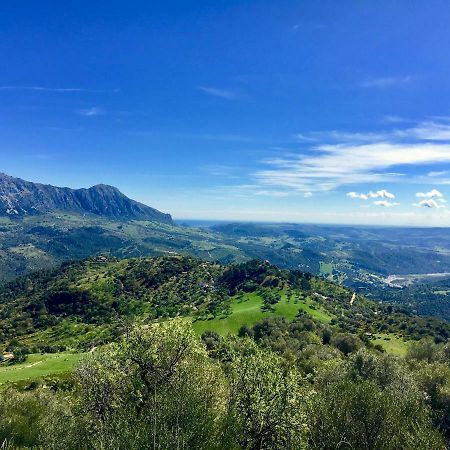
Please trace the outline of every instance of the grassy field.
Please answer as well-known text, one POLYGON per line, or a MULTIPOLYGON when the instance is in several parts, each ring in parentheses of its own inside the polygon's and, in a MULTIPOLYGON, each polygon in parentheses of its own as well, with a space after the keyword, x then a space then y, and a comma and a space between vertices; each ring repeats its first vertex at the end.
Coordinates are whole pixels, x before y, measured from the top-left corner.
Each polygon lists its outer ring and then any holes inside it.
POLYGON ((303 310, 318 320, 326 323, 331 320, 331 316, 326 313, 326 311, 315 305, 311 298, 294 300, 293 296, 288 302, 287 294, 282 294, 281 300, 275 305, 273 312, 264 312, 261 308, 263 304, 262 298, 255 293, 246 294, 240 299, 234 299, 232 306, 232 313, 224 318, 216 318, 209 320, 199 320, 193 323, 193 327, 199 335, 208 330, 212 330, 222 335, 232 334, 236 334, 243 325, 252 326, 258 321, 266 317, 282 316, 289 320, 293 320, 300 310, 303 310))
POLYGON ((3 384, 7 382, 13 382, 31 379, 36 379, 41 377, 63 373, 70 371, 83 355, 82 353, 57 353, 55 354, 30 354, 24 363, 17 364, 9 366, 0 365, 0 384, 3 384))
POLYGON ((409 343, 408 341, 405 341, 401 338, 395 335, 390 333, 384 334, 375 334, 375 339, 371 341, 374 344, 378 344, 382 346, 386 352, 398 356, 405 356, 407 352, 409 343))
POLYGON ((327 277, 327 278, 332 280, 333 274, 333 264, 330 263, 320 262, 320 274, 328 276, 327 277))

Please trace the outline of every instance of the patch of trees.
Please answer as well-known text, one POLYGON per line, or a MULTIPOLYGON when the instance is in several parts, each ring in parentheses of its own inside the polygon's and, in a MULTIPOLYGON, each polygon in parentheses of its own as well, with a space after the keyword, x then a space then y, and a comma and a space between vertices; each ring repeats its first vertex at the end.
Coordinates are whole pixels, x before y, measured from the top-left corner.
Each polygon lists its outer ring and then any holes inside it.
POLYGON ((448 434, 449 378, 448 348, 431 343, 413 350, 406 360, 401 360, 362 348, 353 350, 347 354, 337 349, 326 335, 327 328, 302 317, 293 325, 280 320, 262 323, 252 329, 253 337, 222 338, 213 333, 206 333, 201 342, 194 334, 190 324, 178 319, 153 324, 149 327, 132 329, 119 341, 88 355, 75 370, 72 381, 52 390, 43 388, 21 391, 10 388, 3 392, 0 404, 0 440, 4 448, 53 449, 209 449, 326 449, 330 448, 388 450, 424 448, 432 450, 444 450, 448 434), (297 347, 280 347, 288 328, 288 338, 298 342, 297 347))

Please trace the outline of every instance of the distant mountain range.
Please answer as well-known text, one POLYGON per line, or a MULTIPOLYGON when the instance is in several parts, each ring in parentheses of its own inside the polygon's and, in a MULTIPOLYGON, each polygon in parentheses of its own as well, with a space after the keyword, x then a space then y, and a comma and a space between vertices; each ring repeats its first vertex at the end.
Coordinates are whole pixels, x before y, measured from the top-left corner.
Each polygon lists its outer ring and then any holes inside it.
POLYGON ((64 187, 58 187, 31 182, 0 173, 0 215, 12 217, 17 217, 29 215, 36 215, 59 211, 64 212, 87 213, 115 219, 123 219, 146 220, 172 224, 171 216, 138 202, 128 198, 115 187, 101 184, 85 189, 72 189, 64 187))
POLYGON ((40 269, 50 269, 65 261, 101 255, 123 258, 163 255, 188 255, 225 264, 253 259, 267 260, 280 267, 310 272, 351 288, 372 299, 393 301, 404 304, 420 314, 440 316, 450 321, 450 279, 447 275, 435 276, 450 272, 450 228, 420 228, 329 226, 305 224, 270 224, 234 223, 198 228, 173 224, 171 216, 130 199, 112 186, 98 185, 88 189, 69 189, 34 183, 0 174, 0 283, 40 269), (394 276, 406 280, 403 287, 388 282, 394 276))

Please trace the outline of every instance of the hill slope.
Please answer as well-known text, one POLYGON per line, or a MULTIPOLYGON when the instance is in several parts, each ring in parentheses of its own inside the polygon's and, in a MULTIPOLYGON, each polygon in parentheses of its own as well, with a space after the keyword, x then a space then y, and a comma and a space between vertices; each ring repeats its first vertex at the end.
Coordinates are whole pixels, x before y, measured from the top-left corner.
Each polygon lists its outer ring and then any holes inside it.
POLYGON ((154 221, 134 220, 125 221, 94 215, 87 215, 72 213, 48 213, 35 216, 25 216, 19 219, 0 217, 0 282, 8 281, 22 275, 41 269, 52 269, 67 260, 80 259, 98 255, 105 255, 123 258, 128 258, 179 253, 222 262, 243 261, 247 256, 235 246, 223 240, 221 236, 210 231, 178 226, 154 221))
POLYGON ((57 211, 62 211, 94 214, 112 218, 150 220, 165 223, 173 223, 170 215, 166 214, 128 198, 116 188, 108 185, 97 185, 87 189, 73 189, 35 183, 12 177, 5 174, 0 174, 0 215, 15 216, 34 215, 57 211))
POLYGON ((417 317, 401 307, 377 303, 352 294, 348 289, 303 272, 282 270, 266 262, 255 261, 227 266, 187 257, 174 256, 123 260, 101 258, 69 263, 54 271, 42 271, 16 280, 4 286, 0 292, 0 344, 4 346, 14 338, 20 338, 35 345, 62 344, 85 349, 113 339, 128 320, 137 320, 145 322, 170 317, 183 316, 192 320, 199 331, 212 330, 235 333, 241 325, 252 325, 262 318, 274 315, 291 319, 299 313, 308 314, 312 318, 350 333, 367 336, 396 334, 406 339, 418 339, 424 336, 431 336, 437 341, 445 341, 450 335, 450 325, 439 320, 417 317))

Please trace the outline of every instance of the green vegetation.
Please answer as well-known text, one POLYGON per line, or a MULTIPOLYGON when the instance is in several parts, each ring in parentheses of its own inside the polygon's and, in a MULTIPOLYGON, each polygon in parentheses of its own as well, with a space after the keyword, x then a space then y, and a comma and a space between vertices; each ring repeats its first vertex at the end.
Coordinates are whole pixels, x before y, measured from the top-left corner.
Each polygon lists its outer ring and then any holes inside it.
POLYGON ((115 344, 105 346, 84 357, 76 367, 72 378, 49 389, 44 385, 28 386, 24 389, 9 387, 3 389, 0 405, 0 442, 8 449, 43 449, 94 450, 183 448, 196 449, 236 449, 313 450, 337 448, 386 450, 415 449, 444 450, 450 440, 450 427, 446 417, 450 402, 447 392, 450 386, 449 346, 425 340, 415 344, 404 359, 380 353, 353 335, 333 332, 328 326, 303 314, 291 322, 279 317, 267 318, 239 332, 242 337, 221 337, 216 333, 205 333, 200 341, 188 320, 171 319, 144 327, 133 327, 115 344))
POLYGON ((2 251, 0 262, 0 282, 7 281, 40 269, 51 269, 68 260, 80 259, 100 255, 104 255, 121 258, 177 254, 196 256, 206 260, 217 260, 226 263, 233 261, 239 262, 249 258, 231 242, 225 241, 222 236, 209 231, 153 221, 133 220, 123 220, 91 215, 55 211, 45 214, 28 216, 15 220, 0 217, 0 244, 2 251))
POLYGON ((282 291, 280 300, 276 303, 271 311, 263 311, 263 298, 256 293, 248 293, 238 297, 233 298, 231 304, 231 313, 227 315, 212 318, 208 320, 196 320, 193 324, 194 330, 199 334, 209 330, 215 331, 219 334, 224 336, 228 334, 237 334, 240 328, 245 325, 252 326, 261 319, 268 317, 283 317, 289 320, 293 320, 300 311, 304 311, 316 319, 325 323, 329 323, 332 318, 323 308, 309 298, 298 300, 297 295, 301 298, 301 294, 295 294, 288 299, 288 295, 282 291))
POLYGON ((399 337, 394 334, 387 334, 382 333, 374 335, 375 339, 371 340, 374 345, 380 345, 387 352, 394 355, 403 356, 407 355, 409 342, 404 340, 404 339, 399 337))
POLYGON ((72 370, 73 366, 78 362, 83 355, 64 352, 53 354, 29 354, 25 362, 19 364, 7 365, 0 365, 0 384, 25 380, 31 380, 51 375, 56 375, 66 373, 72 370))
POLYGON ((242 325, 251 326, 265 317, 282 316, 292 321, 301 311, 318 320, 353 334, 368 334, 386 333, 399 336, 403 340, 416 340, 429 335, 437 342, 445 342, 450 335, 450 325, 437 319, 423 318, 413 315, 408 308, 370 301, 360 296, 355 296, 346 288, 299 271, 281 270, 268 262, 254 261, 226 266, 183 256, 162 257, 121 260, 114 258, 96 258, 63 264, 59 269, 38 272, 18 279, 0 287, 0 350, 14 351, 21 354, 68 350, 77 352, 86 351, 116 340, 132 322, 149 323, 153 320, 181 316, 191 319, 199 333, 211 329, 223 335, 236 334, 242 325))
POLYGON ((320 263, 320 274, 325 276, 329 279, 332 280, 333 278, 333 264, 329 263, 326 263, 322 261, 320 263))
POLYGON ((39 272, 4 285, 0 292, 0 348, 6 361, 0 363, 0 440, 5 448, 91 450, 179 448, 206 449, 318 449, 346 447, 388 450, 422 448, 441 450, 450 440, 450 384, 449 347, 450 325, 442 321, 417 316, 399 306, 371 301, 327 280, 299 271, 281 270, 265 260, 226 265, 176 255, 163 257, 130 259, 96 258, 69 263, 56 270, 39 272))
MULTIPOLYGON (((324 306, 320 306, 317 302, 315 302, 308 297, 303 301, 298 300, 299 309, 305 312, 315 319, 321 322, 326 323, 331 322, 334 314, 326 310, 324 306)), ((280 315, 285 316, 280 309, 280 315)))
POLYGON ((242 262, 253 259, 267 260, 281 268, 298 269, 336 281, 370 298, 408 305, 420 315, 434 316, 450 320, 450 297, 446 293, 450 288, 449 277, 440 281, 433 277, 414 280, 412 284, 401 290, 384 282, 385 278, 393 274, 415 274, 425 272, 450 272, 450 240, 445 230, 410 229, 392 228, 344 227, 286 224, 228 224, 202 229, 144 220, 121 220, 93 215, 83 215, 66 211, 55 211, 44 214, 16 219, 0 218, 0 281, 11 280, 39 269, 51 269, 69 259, 81 259, 101 255, 120 258, 131 258, 164 255, 188 255, 225 264, 242 262))
POLYGON ((198 320, 193 323, 194 329, 199 335, 208 330, 212 330, 224 336, 229 333, 233 334, 237 334, 238 330, 244 325, 252 325, 264 317, 272 314, 262 311, 263 301, 261 297, 255 293, 246 294, 238 299, 234 298, 231 307, 231 312, 229 315, 225 316, 216 317, 209 320, 198 320))

